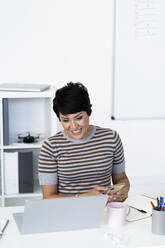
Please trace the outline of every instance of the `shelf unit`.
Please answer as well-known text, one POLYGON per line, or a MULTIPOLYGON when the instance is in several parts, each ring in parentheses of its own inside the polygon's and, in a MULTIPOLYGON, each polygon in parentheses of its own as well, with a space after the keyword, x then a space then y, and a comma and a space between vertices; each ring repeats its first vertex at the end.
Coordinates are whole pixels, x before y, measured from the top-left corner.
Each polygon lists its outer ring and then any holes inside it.
POLYGON ((17 203, 21 198, 23 203, 23 199, 32 198, 41 198, 41 188, 39 185, 37 168, 39 151, 44 140, 50 136, 56 133, 57 129, 57 119, 54 112, 53 113, 52 103, 54 96, 55 90, 52 86, 51 88, 45 91, 41 92, 22 92, 0 91, 0 206, 17 205, 17 203), (33 151, 33 168, 34 188, 34 192, 32 193, 5 194, 5 175, 4 152, 9 151, 33 151), (4 132, 3 99, 8 99, 8 122, 9 144, 4 146, 4 132), (28 132, 29 132, 39 134, 40 138, 38 142, 32 143, 18 143, 18 134, 28 132), (7 203, 10 202, 10 204, 7 203))

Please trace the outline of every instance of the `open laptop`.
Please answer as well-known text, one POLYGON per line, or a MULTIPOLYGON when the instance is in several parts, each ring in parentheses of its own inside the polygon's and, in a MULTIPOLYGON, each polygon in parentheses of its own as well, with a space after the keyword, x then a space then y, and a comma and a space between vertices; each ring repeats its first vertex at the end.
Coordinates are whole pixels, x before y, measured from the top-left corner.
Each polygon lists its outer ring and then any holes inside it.
POLYGON ((99 228, 101 223, 107 199, 107 195, 101 195, 97 196, 74 197, 37 200, 26 200, 25 205, 24 213, 14 213, 13 215, 17 225, 21 234, 31 234, 36 233, 55 232, 60 231, 79 230, 84 229, 99 228))
POLYGON ((51 85, 45 84, 32 84, 28 83, 24 84, 20 83, 0 83, 0 91, 17 91, 34 92, 38 92, 43 91, 49 88, 50 86, 51 85))

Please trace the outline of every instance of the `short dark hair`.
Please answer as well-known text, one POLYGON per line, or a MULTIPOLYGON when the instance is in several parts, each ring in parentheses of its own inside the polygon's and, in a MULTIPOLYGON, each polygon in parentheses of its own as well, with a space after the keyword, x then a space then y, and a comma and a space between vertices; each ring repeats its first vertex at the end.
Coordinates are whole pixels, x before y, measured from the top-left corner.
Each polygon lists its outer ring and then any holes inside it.
POLYGON ((89 96, 87 88, 81 83, 77 82, 76 83, 70 82, 65 86, 64 86, 56 91, 55 96, 55 97, 53 100, 53 109, 59 119, 59 113, 61 113, 65 115, 68 114, 73 114, 79 112, 84 111, 90 116, 92 111, 91 107, 92 107, 89 96))

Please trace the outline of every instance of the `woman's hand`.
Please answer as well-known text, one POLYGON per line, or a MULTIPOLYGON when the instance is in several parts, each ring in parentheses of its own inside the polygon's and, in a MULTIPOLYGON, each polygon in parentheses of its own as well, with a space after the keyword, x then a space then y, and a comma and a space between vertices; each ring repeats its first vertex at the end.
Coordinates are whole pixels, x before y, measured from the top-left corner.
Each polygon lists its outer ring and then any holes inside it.
POLYGON ((108 192, 108 202, 116 201, 120 201, 121 202, 125 200, 128 196, 128 194, 130 186, 129 180, 125 172, 118 174, 112 174, 112 179, 113 185, 125 184, 123 185, 125 186, 119 189, 113 190, 108 192))
POLYGON ((125 184, 121 189, 115 189, 108 192, 108 202, 117 201, 121 202, 123 201, 128 197, 128 193, 129 189, 125 184))
POLYGON ((103 194, 104 190, 105 192, 109 189, 106 187, 102 186, 98 186, 92 189, 86 193, 81 194, 81 196, 92 196, 99 195, 103 194))

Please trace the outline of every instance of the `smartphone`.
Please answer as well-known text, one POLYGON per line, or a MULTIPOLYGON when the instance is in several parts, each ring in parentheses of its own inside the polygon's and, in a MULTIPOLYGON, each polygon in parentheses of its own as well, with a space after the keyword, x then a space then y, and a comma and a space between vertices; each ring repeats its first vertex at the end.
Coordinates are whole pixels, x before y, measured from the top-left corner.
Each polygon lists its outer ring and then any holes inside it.
POLYGON ((103 194, 107 194, 111 192, 116 192, 122 189, 125 185, 124 183, 119 183, 121 184, 116 184, 110 186, 110 188, 109 186, 107 190, 101 190, 100 192, 103 194))

